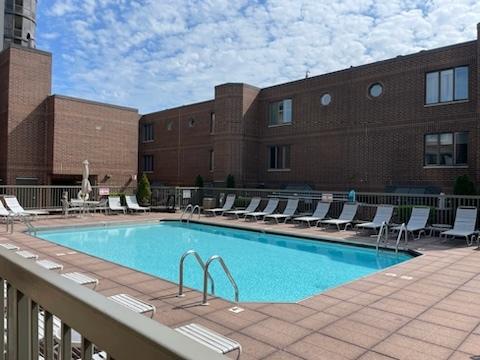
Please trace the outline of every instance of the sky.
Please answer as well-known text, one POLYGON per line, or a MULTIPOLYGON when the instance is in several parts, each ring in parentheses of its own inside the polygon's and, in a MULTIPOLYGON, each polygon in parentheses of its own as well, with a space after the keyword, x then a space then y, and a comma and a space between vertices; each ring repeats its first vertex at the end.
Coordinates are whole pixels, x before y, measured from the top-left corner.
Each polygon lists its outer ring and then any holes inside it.
POLYGON ((312 76, 410 53, 476 39, 476 25, 480 20, 480 0, 343 0, 337 1, 309 0, 38 0, 37 19, 37 48, 53 52, 53 93, 138 108, 141 114, 214 98, 214 86, 227 82, 245 82, 260 88, 303 78, 307 70, 312 76))

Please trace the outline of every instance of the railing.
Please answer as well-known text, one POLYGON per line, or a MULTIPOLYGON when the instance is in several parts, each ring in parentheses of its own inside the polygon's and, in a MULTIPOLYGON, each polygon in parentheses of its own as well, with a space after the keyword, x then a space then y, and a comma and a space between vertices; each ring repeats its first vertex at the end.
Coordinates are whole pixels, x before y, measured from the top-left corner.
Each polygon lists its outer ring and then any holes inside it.
POLYGON ((239 303, 239 292, 238 287, 234 279, 224 261, 220 255, 214 255, 208 259, 206 263, 204 268, 203 285, 203 296, 202 305, 208 305, 208 296, 207 292, 208 286, 208 280, 210 277, 209 270, 208 272, 209 267, 213 261, 218 261, 220 264, 232 286, 234 289, 235 303, 239 303))
POLYGON ((4 320, 0 321, 0 355, 6 353, 6 360, 38 360, 40 352, 47 360, 53 359, 53 353, 60 351, 61 360, 72 359, 71 341, 73 329, 81 335, 80 357, 85 360, 91 360, 94 349, 105 351, 110 359, 122 360, 141 359, 226 359, 204 346, 151 319, 128 310, 97 293, 36 265, 33 261, 24 259, 5 249, 0 249, 0 315, 7 319, 5 328, 4 320), (60 338, 54 336, 54 317, 61 319, 61 334, 60 338), (39 342, 39 311, 44 314, 44 331, 39 342), (7 305, 4 299, 4 280, 7 284, 7 305))
MULTIPOLYGON (((0 187, 0 195, 15 195, 24 209, 61 209, 62 205, 61 201, 64 192, 66 192, 69 199, 76 199, 81 187, 79 186, 39 186, 17 185, 4 185, 0 187)), ((118 193, 133 194, 135 189, 133 187, 105 186, 93 186, 90 195, 90 200, 98 200, 100 197, 99 192, 101 188, 108 188, 111 193, 118 193)))
MULTIPOLYGON (((205 270, 205 264, 198 253, 194 250, 190 250, 186 252, 182 255, 182 256, 179 263, 179 284, 178 297, 183 297, 184 295, 183 291, 184 279, 184 264, 185 260, 188 256, 193 255, 202 269, 202 275, 205 270)), ((211 283, 211 294, 214 295, 215 293, 214 281, 210 274, 208 274, 208 278, 210 279, 211 283)))

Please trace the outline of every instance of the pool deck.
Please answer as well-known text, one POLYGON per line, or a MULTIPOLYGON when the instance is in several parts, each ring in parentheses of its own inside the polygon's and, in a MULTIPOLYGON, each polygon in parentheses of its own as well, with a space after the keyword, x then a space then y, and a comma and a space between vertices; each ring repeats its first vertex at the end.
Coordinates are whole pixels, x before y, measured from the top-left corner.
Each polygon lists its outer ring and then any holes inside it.
MULTIPOLYGON (((480 359, 480 251, 473 247, 466 247, 464 240, 451 240, 444 242, 429 237, 409 243, 409 248, 419 250, 423 255, 388 269, 352 282, 294 304, 240 303, 244 311, 236 314, 229 310, 234 304, 217 298, 210 298, 210 306, 201 306, 201 293, 189 289, 184 298, 176 297, 178 288, 176 284, 93 257, 25 234, 23 225, 16 224, 13 235, 0 230, 0 242, 10 242, 39 255, 41 259, 49 259, 64 265, 64 272, 79 271, 98 278, 100 282, 96 291, 107 296, 120 293, 127 293, 140 298, 156 306, 157 312, 154 319, 167 326, 174 327, 194 322, 204 325, 241 343, 243 348, 241 359, 365 359, 455 359, 480 359)), ((354 231, 326 231, 315 228, 299 228, 291 224, 268 225, 263 222, 254 223, 217 217, 201 216, 200 221, 207 223, 242 227, 259 230, 361 243, 375 243, 375 238, 358 236, 354 231)), ((48 227, 151 220, 178 219, 180 214, 153 213, 145 215, 90 215, 65 219, 60 217, 43 217, 32 223, 37 227, 48 227)))

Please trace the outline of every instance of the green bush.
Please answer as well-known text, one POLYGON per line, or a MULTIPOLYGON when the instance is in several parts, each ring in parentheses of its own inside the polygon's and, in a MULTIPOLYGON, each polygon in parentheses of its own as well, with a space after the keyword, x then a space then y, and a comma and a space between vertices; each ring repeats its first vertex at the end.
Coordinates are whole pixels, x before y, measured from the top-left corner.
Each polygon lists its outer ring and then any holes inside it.
POLYGON ((197 177, 195 179, 195 187, 200 187, 200 188, 204 187, 204 181, 202 176, 201 175, 197 175, 197 177))
POLYGON ((235 188, 235 179, 233 175, 231 174, 229 174, 226 179, 226 187, 229 188, 235 188))
POLYGON ((457 195, 476 195, 476 192, 475 185, 468 175, 463 175, 458 177, 457 176, 454 186, 454 194, 457 195))
POLYGON ((137 194, 136 192, 137 199, 141 205, 149 205, 150 203, 152 193, 150 185, 150 183, 146 174, 143 174, 137 186, 137 194))

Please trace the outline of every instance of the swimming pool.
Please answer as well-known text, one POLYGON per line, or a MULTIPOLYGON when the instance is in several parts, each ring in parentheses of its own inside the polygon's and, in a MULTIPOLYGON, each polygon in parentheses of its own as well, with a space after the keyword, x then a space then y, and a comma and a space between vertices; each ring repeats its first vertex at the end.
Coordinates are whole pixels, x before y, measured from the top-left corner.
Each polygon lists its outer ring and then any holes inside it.
MULTIPOLYGON (((220 255, 225 261, 238 285, 241 302, 296 302, 326 290, 412 258, 410 254, 383 251, 377 254, 375 249, 237 229, 192 223, 188 224, 175 221, 165 221, 159 223, 64 229, 38 232, 37 236, 43 239, 178 283, 178 264, 182 254, 191 249, 196 250, 205 262, 211 255, 220 255)), ((217 262, 210 267, 215 283, 216 295, 229 300, 233 300, 233 290, 217 262)), ((202 272, 193 258, 189 256, 185 263, 185 285, 198 290, 202 290, 202 272)))

